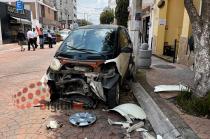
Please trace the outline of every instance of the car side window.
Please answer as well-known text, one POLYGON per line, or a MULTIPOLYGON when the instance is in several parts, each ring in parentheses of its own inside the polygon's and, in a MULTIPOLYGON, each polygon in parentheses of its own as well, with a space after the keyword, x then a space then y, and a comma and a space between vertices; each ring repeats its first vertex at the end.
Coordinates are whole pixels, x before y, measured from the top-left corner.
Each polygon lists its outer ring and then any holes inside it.
POLYGON ((129 41, 126 33, 122 28, 119 32, 119 47, 122 48, 130 46, 129 45, 129 41))

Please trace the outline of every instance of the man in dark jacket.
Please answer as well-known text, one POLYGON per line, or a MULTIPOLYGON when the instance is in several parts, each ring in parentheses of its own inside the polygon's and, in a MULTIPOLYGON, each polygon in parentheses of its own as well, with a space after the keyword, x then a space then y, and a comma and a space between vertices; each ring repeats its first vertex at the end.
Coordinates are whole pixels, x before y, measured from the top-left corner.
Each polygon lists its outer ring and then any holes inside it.
POLYGON ((25 47, 24 49, 23 47, 24 42, 26 39, 25 35, 22 30, 19 30, 17 36, 18 44, 21 48, 21 51, 25 51, 25 47))

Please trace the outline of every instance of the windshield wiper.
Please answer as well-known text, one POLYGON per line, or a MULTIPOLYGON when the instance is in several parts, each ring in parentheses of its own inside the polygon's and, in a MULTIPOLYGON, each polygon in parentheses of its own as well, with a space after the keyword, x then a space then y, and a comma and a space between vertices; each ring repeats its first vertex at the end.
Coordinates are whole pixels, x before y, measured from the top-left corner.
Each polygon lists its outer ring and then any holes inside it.
POLYGON ((90 52, 90 50, 82 48, 76 48, 70 45, 66 45, 73 50, 79 51, 87 53, 94 54, 93 52, 90 52))

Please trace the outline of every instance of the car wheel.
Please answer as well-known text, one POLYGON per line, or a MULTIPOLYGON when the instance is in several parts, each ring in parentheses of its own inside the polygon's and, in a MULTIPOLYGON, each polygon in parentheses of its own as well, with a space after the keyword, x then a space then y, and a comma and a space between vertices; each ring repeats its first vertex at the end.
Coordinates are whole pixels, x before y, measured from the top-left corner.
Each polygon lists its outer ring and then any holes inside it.
POLYGON ((50 101, 53 102, 54 102, 60 98, 60 95, 59 94, 52 91, 52 89, 50 89, 50 101))
POLYGON ((117 106, 118 104, 119 106, 120 96, 120 91, 119 82, 117 82, 112 88, 107 91, 107 104, 109 108, 113 108, 117 106))
POLYGON ((57 93, 56 88, 54 82, 47 81, 49 82, 47 83, 49 88, 50 98, 51 102, 55 101, 60 98, 60 95, 57 93))

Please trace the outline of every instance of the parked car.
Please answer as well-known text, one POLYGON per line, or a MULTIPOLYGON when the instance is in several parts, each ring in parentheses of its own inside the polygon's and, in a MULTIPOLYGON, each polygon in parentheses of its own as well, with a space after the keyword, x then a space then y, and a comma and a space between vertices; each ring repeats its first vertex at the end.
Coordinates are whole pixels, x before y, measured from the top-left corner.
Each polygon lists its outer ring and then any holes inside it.
POLYGON ((89 26, 81 27, 71 32, 61 45, 57 51, 47 71, 48 83, 49 89, 50 87, 51 100, 57 99, 59 97, 66 97, 70 95, 77 94, 81 95, 100 99, 107 103, 110 108, 112 108, 119 104, 120 88, 122 84, 125 79, 132 76, 135 70, 135 66, 133 58, 133 50, 131 41, 128 33, 126 28, 120 26, 108 25, 91 25, 89 26))
POLYGON ((61 39, 61 40, 65 40, 68 36, 71 30, 67 29, 62 30, 60 31, 61 39))
MULTIPOLYGON (((56 35, 54 31, 52 30, 50 30, 50 32, 52 36, 52 43, 55 44, 56 44, 56 35)), ((48 44, 48 37, 47 39, 48 30, 43 30, 44 38, 44 43, 47 44, 48 44)))

